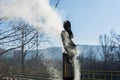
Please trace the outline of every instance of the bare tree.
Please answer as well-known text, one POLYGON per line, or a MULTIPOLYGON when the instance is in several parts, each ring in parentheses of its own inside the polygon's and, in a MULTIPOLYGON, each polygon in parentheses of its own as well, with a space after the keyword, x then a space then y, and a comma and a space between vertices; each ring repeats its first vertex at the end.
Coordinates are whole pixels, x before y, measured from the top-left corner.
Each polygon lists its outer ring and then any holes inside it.
MULTIPOLYGON (((106 65, 105 69, 106 68, 109 69, 107 67, 109 64, 112 58, 113 60, 114 56, 113 58, 114 54, 113 51, 114 53, 114 47, 115 49, 116 45, 112 37, 105 34, 104 35, 100 35, 99 37, 99 41, 101 48, 102 49, 100 49, 102 53, 100 54, 104 63, 104 67, 106 65)), ((112 62, 113 62, 113 61, 112 60, 112 62)))
POLYGON ((120 69, 120 34, 116 33, 114 29, 113 31, 112 29, 111 34, 114 39, 115 44, 116 42, 115 55, 116 60, 115 60, 119 69, 120 69))
POLYGON ((22 19, 17 19, 13 21, 11 21, 11 22, 9 26, 10 26, 10 29, 6 31, 1 32, 2 36, 0 36, 0 40, 1 46, 3 43, 4 47, 1 49, 0 54, 4 54, 9 52, 10 54, 12 51, 19 50, 21 53, 21 71, 24 72, 25 62, 25 58, 27 54, 31 52, 31 50, 36 49, 37 49, 37 53, 38 55, 39 44, 42 42, 49 41, 45 39, 47 39, 47 38, 44 32, 39 32, 34 29, 33 26, 30 25, 22 19))
POLYGON ((115 47, 115 44, 111 37, 107 36, 109 35, 103 34, 105 35, 100 35, 99 38, 99 42, 101 46, 103 55, 102 54, 102 59, 103 57, 104 61, 107 61, 109 57, 109 55, 111 52, 111 50, 112 52, 115 47))

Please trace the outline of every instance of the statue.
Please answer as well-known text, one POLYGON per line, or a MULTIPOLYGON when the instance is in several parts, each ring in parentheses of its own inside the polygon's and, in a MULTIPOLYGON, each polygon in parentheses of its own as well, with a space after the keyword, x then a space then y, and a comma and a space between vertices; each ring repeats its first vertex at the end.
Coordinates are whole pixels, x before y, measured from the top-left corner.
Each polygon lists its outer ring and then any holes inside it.
POLYGON ((73 59, 74 57, 77 53, 76 46, 72 40, 72 38, 74 38, 71 28, 71 24, 70 21, 66 20, 68 21, 65 21, 63 25, 64 29, 61 33, 61 38, 63 43, 64 49, 65 50, 63 54, 63 80, 73 80, 74 76, 74 63, 73 59))

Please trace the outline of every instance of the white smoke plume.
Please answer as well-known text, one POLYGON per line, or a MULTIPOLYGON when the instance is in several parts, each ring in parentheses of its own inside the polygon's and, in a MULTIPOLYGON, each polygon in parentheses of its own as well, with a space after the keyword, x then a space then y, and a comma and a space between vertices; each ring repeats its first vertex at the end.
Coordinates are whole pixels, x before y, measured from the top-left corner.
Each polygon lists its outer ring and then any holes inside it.
POLYGON ((74 62, 74 80, 81 80, 80 77, 81 77, 80 70, 80 64, 78 58, 77 60, 78 55, 76 55, 73 60, 74 62))
POLYGON ((50 6, 49 0, 0 0, 0 18, 7 17, 10 19, 13 18, 21 18, 25 20, 35 27, 38 29, 36 30, 41 30, 41 28, 45 30, 45 32, 49 33, 47 34, 58 35, 56 36, 60 35, 60 33, 62 29, 62 19, 58 11, 56 11, 58 10, 50 6))
MULTIPOLYGON (((27 22, 32 25, 39 31, 42 29, 43 30, 48 34, 52 35, 57 36, 58 39, 60 39, 60 33, 62 30, 62 20, 61 16, 58 11, 58 10, 50 6, 50 4, 49 0, 0 0, 0 19, 8 19, 21 18, 27 22)), ((50 69, 51 71, 51 68, 50 69)))

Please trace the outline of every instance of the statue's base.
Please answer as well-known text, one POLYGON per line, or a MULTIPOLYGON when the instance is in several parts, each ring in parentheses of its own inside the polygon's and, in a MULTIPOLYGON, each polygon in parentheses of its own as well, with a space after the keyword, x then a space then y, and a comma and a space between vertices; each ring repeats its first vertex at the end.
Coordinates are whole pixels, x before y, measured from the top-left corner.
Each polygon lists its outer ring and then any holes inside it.
POLYGON ((63 80, 73 80, 73 78, 63 78, 63 80))
POLYGON ((74 72, 73 63, 71 63, 69 62, 69 58, 67 54, 63 53, 63 80, 73 80, 74 76, 74 72))

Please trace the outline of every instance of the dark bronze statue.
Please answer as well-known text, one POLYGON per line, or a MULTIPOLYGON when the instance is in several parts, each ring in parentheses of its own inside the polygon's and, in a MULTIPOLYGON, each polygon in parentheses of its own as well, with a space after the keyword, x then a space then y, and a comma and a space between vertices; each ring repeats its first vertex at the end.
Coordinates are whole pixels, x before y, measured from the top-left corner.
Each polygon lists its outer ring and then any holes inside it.
POLYGON ((65 21, 63 25, 64 29, 61 33, 61 38, 63 43, 64 49, 65 50, 63 54, 63 80, 73 80, 74 76, 74 63, 73 59, 74 57, 77 53, 76 46, 72 40, 72 38, 74 38, 71 28, 71 24, 70 21, 65 21))

